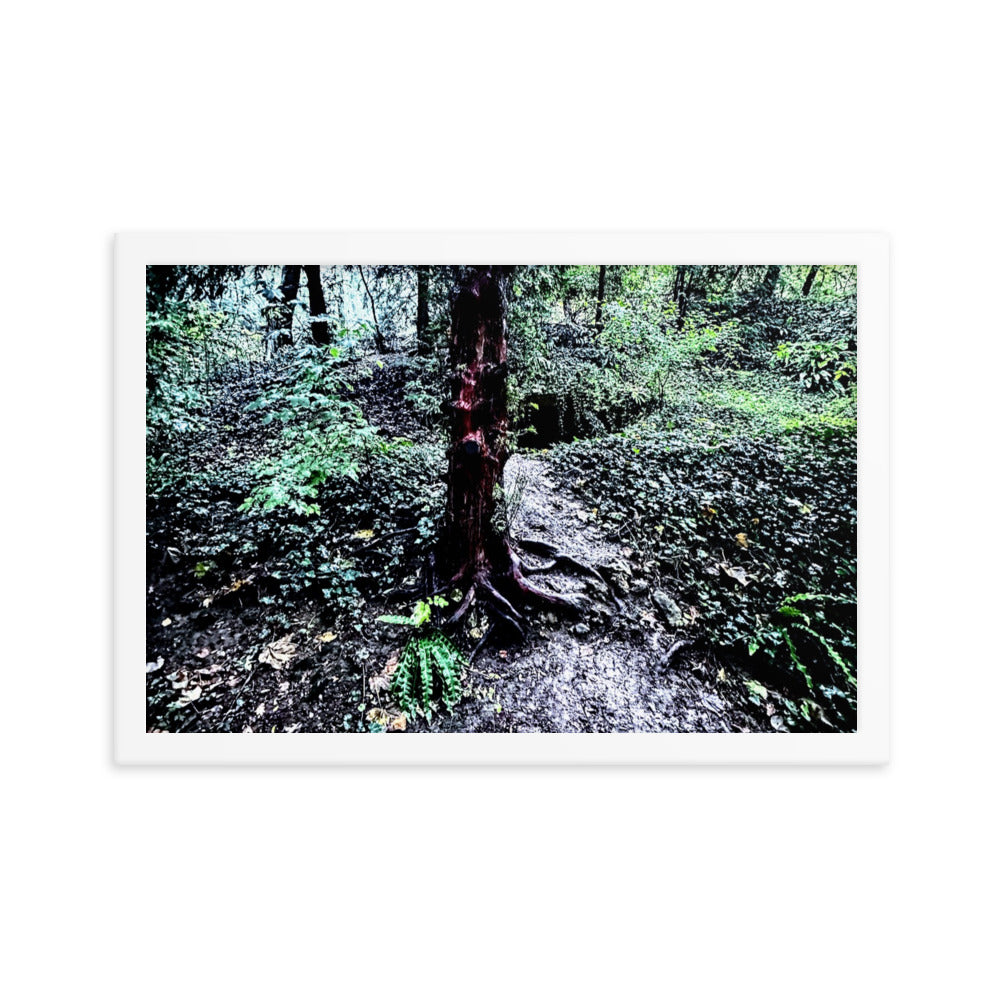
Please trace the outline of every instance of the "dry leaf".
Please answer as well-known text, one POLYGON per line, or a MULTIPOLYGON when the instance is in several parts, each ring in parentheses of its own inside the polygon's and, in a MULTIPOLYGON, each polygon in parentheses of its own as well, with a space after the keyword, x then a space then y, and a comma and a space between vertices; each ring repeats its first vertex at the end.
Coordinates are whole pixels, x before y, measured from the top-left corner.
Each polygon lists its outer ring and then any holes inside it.
POLYGON ((391 717, 387 728, 391 731, 405 731, 407 723, 407 718, 404 712, 391 717))
POLYGON ((736 534, 735 539, 738 545, 746 550, 749 546, 749 543, 746 534, 741 532, 736 534))
POLYGON ((255 715, 259 717, 263 716, 265 709, 265 703, 260 703, 257 707, 255 711, 255 715))
POLYGON ((180 705, 185 705, 190 703, 201 697, 202 689, 200 686, 194 686, 189 688, 183 692, 179 699, 180 705))
POLYGON ((741 567, 734 567, 720 562, 718 566, 730 577, 745 587, 749 585, 749 581, 757 579, 741 567))
POLYGON ((172 621, 170 618, 167 618, 162 621, 161 625, 164 627, 171 625, 172 621))
POLYGON ((274 669, 280 670, 290 661, 297 648, 288 635, 269 644, 263 649, 258 658, 258 662, 270 666, 274 669))
POLYGON ((387 728, 389 723, 389 714, 385 709, 379 708, 374 708, 367 713, 366 718, 368 721, 387 728))
POLYGON ((180 690, 189 686, 189 678, 187 672, 183 670, 177 670, 172 673, 167 675, 167 679, 171 681, 173 690, 180 690))
POLYGON ((391 677, 385 672, 376 674, 369 678, 368 684, 370 689, 373 693, 388 690, 391 685, 391 677))
POLYGON ((204 647, 196 653, 196 657, 204 659, 210 656, 210 650, 206 647, 204 647))
POLYGON ((371 539, 374 535, 374 531, 370 529, 363 529, 354 533, 353 537, 361 539, 371 539))
POLYGON ((333 641, 336 637, 334 633, 330 631, 327 631, 317 637, 317 641, 321 643, 328 643, 333 641))

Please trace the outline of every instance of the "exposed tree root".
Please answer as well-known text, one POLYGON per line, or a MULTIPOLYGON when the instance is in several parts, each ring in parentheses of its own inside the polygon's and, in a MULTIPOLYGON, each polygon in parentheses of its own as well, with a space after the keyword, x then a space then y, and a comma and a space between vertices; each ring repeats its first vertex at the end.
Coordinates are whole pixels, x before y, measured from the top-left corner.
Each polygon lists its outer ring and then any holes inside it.
POLYGON ((598 570, 557 549, 550 543, 534 539, 522 539, 519 543, 520 547, 528 551, 534 552, 548 557, 550 561, 540 567, 530 567, 522 565, 521 570, 526 573, 547 571, 561 565, 593 578, 605 589, 610 589, 608 583, 598 570))
POLYGON ((520 592, 526 596, 554 606, 569 608, 578 611, 582 610, 581 605, 576 601, 536 586, 526 579, 524 564, 518 555, 511 548, 509 552, 510 564, 510 573, 514 583, 520 592))

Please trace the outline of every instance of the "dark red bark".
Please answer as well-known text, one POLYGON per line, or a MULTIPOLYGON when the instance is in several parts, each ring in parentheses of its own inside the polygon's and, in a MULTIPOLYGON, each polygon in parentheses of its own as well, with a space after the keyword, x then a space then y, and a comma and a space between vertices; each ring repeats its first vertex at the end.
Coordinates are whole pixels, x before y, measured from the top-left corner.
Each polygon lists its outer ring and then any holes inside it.
POLYGON ((507 269, 481 266, 459 289, 453 302, 450 346, 452 424, 445 526, 446 560, 456 577, 476 577, 488 571, 506 547, 493 525, 495 506, 494 492, 507 459, 509 422, 506 393, 507 357, 506 319, 507 269))
POLYGON ((506 307, 510 276, 509 267, 479 266, 459 288, 453 301, 450 345, 452 422, 442 560, 448 586, 460 586, 465 594, 449 622, 456 623, 478 598, 489 607, 494 623, 503 622, 523 635, 524 617, 511 600, 527 597, 553 605, 576 608, 576 601, 537 587, 526 579, 527 570, 513 548, 509 536, 497 530, 494 517, 496 506, 495 491, 502 478, 508 455, 509 421, 506 390, 507 370, 506 307))

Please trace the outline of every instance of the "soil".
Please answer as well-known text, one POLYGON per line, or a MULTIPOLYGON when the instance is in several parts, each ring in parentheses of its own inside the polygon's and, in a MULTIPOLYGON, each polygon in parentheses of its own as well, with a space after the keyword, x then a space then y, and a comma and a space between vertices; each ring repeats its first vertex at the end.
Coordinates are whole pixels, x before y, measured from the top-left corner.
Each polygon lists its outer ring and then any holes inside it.
MULTIPOLYGON (((512 455, 504 475, 510 500, 511 534, 515 541, 544 541, 599 571, 611 587, 582 572, 541 571, 531 579, 552 591, 583 596, 586 609, 576 615, 532 608, 526 641, 505 645, 502 639, 485 646, 465 673, 465 696, 451 715, 407 719, 404 732, 769 732, 786 730, 775 701, 753 697, 739 669, 723 652, 699 645, 681 604, 648 577, 627 545, 603 535, 593 514, 574 500, 571 483, 562 482, 544 453, 512 455)), ((395 710, 387 693, 370 682, 399 652, 400 630, 376 622, 380 614, 401 612, 400 599, 370 598, 359 633, 337 621, 321 601, 304 601, 279 629, 259 602, 249 569, 220 593, 192 585, 190 575, 173 574, 169 560, 149 567, 147 626, 147 724, 150 731, 281 732, 367 731, 366 715, 374 709, 395 710)), ((228 427, 226 440, 205 440, 206 458, 236 444, 242 455, 255 451, 253 432, 241 409, 259 390, 256 378, 222 386, 209 427, 228 427)), ((413 428, 391 425, 398 388, 392 363, 357 383, 358 403, 386 434, 413 433, 413 428)), ((169 536, 170 511, 150 508, 150 538, 169 536)), ((467 641, 473 645, 485 626, 474 606, 467 641)), ((537 567, 544 559, 525 551, 525 564, 537 567)))

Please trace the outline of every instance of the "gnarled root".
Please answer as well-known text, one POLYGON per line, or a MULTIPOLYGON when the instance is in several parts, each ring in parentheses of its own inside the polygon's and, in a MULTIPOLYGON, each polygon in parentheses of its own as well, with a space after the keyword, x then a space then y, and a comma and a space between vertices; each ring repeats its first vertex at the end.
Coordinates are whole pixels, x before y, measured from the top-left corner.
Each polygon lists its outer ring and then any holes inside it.
POLYGON ((522 548, 548 558, 540 567, 526 564, 508 539, 494 551, 494 565, 475 568, 465 564, 437 592, 456 587, 464 589, 463 597, 446 622, 446 626, 455 626, 467 615, 474 603, 481 602, 488 608, 492 620, 489 628, 472 653, 473 659, 489 641, 499 626, 507 625, 523 640, 525 636, 526 615, 511 601, 519 596, 552 607, 564 608, 577 612, 584 611, 585 599, 582 595, 556 593, 535 584, 527 578, 531 574, 562 567, 596 580, 603 592, 621 608, 611 583, 597 570, 543 541, 528 539, 519 543, 522 548), (499 586, 504 586, 506 594, 501 592, 499 586))
POLYGON ((521 560, 512 550, 509 554, 511 563, 510 571, 513 580, 518 589, 525 595, 551 605, 568 608, 579 611, 582 606, 576 601, 536 586, 528 581, 525 576, 525 567, 521 560))
POLYGON ((614 582, 601 571, 559 550, 548 542, 535 539, 522 539, 519 543, 520 547, 528 551, 547 557, 548 561, 540 565, 532 566, 520 562, 518 568, 522 574, 547 572, 560 566, 566 567, 578 573, 588 576, 597 582, 605 595, 611 598, 619 612, 623 610, 623 606, 615 591, 614 582))

